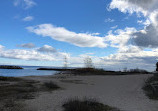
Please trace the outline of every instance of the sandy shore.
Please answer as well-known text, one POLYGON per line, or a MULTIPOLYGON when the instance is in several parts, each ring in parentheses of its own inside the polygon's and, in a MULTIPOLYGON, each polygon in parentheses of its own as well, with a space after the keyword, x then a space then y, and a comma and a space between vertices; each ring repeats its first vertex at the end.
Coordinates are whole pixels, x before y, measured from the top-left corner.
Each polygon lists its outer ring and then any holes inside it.
POLYGON ((78 97, 79 98, 84 98, 86 97, 95 98, 99 101, 110 106, 116 107, 117 108, 123 111, 158 111, 158 101, 156 101, 149 99, 148 98, 144 93, 142 89, 141 89, 144 84, 144 81, 149 77, 153 75, 131 75, 111 76, 78 76, 60 75, 56 75, 54 76, 42 76, 28 77, 24 77, 24 78, 36 80, 41 81, 53 81, 57 83, 63 89, 53 91, 51 92, 40 92, 39 97, 38 95, 35 99, 27 100, 25 102, 28 110, 39 111, 62 111, 62 105, 67 99, 72 98, 78 97))

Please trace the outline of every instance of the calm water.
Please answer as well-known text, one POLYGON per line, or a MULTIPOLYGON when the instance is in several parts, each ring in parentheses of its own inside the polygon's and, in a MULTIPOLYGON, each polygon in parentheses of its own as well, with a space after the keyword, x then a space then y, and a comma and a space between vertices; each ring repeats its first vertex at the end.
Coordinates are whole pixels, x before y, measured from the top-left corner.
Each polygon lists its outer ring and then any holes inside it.
POLYGON ((53 71, 39 70, 35 70, 40 67, 37 66, 22 66, 24 69, 19 70, 21 69, 0 69, 0 76, 7 76, 11 77, 26 76, 31 76, 46 75, 52 75, 56 73, 58 71, 53 71))

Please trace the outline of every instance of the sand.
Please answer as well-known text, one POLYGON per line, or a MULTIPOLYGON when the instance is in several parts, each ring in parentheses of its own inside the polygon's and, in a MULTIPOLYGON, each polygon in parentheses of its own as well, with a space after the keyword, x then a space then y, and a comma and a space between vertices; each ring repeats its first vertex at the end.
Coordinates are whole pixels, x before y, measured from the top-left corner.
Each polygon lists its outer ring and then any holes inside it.
POLYGON ((77 97, 81 99, 86 97, 89 98, 95 98, 100 102, 110 106, 116 107, 122 111, 158 111, 158 101, 155 101, 148 98, 143 91, 142 88, 146 79, 153 75, 131 75, 111 76, 78 76, 60 75, 56 75, 54 76, 43 76, 25 77, 25 78, 37 80, 42 81, 51 81, 49 80, 56 82, 63 89, 53 91, 51 92, 40 92, 38 96, 34 99, 30 100, 25 100, 25 103, 27 106, 28 111, 30 110, 37 111, 62 111, 62 104, 70 98, 75 98, 77 97))

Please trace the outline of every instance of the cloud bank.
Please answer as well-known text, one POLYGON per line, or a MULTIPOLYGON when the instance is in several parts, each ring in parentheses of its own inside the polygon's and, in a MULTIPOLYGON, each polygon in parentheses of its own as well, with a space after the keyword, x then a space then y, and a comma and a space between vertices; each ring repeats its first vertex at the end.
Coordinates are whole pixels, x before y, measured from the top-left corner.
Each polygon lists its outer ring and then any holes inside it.
POLYGON ((5 49, 5 47, 1 45, 0 46, 0 57, 5 58, 15 59, 30 60, 45 61, 59 61, 65 57, 65 55, 69 55, 67 53, 59 52, 54 48, 52 46, 46 45, 45 45, 41 47, 27 50, 21 49, 7 49, 9 50, 5 49))
POLYGON ((31 43, 27 43, 25 44, 17 45, 17 47, 28 48, 34 48, 35 46, 35 44, 31 43))

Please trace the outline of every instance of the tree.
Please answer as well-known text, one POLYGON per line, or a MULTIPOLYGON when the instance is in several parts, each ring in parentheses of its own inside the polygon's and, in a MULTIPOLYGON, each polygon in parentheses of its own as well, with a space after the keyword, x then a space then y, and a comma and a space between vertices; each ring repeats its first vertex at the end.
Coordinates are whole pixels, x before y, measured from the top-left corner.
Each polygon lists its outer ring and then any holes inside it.
POLYGON ((123 70, 123 72, 127 72, 128 71, 126 66, 123 70))
POLYGON ((156 64, 156 71, 158 71, 158 61, 156 64))
POLYGON ((67 56, 64 56, 64 68, 67 68, 68 67, 68 63, 67 56))
POLYGON ((88 68, 93 68, 93 66, 92 59, 90 57, 86 57, 84 60, 85 67, 88 68))

